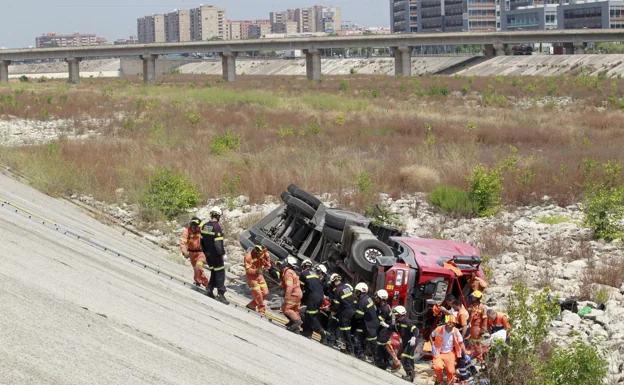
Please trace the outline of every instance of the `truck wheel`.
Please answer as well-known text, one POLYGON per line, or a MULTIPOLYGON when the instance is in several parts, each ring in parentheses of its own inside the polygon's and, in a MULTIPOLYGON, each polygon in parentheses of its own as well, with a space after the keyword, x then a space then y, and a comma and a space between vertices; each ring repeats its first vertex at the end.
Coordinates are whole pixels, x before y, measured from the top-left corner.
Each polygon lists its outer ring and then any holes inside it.
POLYGON ((289 256, 290 254, 288 251, 276 243, 271 240, 267 238, 266 238, 261 241, 261 245, 267 248, 267 250, 274 254, 277 258, 283 259, 289 256))
POLYGON ((302 213, 305 217, 312 219, 317 211, 311 207, 311 206, 299 199, 294 197, 290 197, 286 203, 288 206, 302 213))
POLYGON ((317 208, 323 203, 317 197, 310 193, 304 190, 300 189, 296 189, 294 193, 292 195, 301 200, 305 202, 315 209, 319 209, 317 208))
POLYGON ((354 212, 338 209, 327 209, 325 215, 325 223, 331 227, 335 229, 339 229, 341 230, 345 228, 346 222, 348 220, 353 222, 358 225, 363 227, 367 227, 370 221, 370 220, 365 217, 364 216, 354 212))
POLYGON ((290 184, 287 188, 287 190, 291 195, 295 193, 293 192, 299 188, 294 184, 290 184))
POLYGON ((372 279, 376 262, 376 258, 379 256, 392 256, 394 255, 389 246, 375 238, 361 238, 354 243, 351 248, 351 257, 353 261, 356 272, 363 278, 367 280, 372 279))
POLYGON ((287 203, 288 199, 292 196, 291 195, 289 192, 285 191, 281 193, 280 197, 284 203, 287 203))
POLYGON ((323 227, 322 232, 325 237, 339 244, 342 240, 343 231, 341 230, 335 229, 325 224, 323 227))

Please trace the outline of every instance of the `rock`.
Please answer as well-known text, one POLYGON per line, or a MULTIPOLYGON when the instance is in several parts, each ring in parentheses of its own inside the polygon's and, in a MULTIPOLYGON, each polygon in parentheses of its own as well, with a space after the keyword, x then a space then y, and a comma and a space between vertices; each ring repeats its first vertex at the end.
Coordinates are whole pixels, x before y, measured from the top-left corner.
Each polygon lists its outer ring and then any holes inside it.
POLYGON ((572 329, 577 330, 580 328, 581 320, 580 316, 565 309, 562 313, 562 317, 561 321, 565 324, 571 327, 572 329))

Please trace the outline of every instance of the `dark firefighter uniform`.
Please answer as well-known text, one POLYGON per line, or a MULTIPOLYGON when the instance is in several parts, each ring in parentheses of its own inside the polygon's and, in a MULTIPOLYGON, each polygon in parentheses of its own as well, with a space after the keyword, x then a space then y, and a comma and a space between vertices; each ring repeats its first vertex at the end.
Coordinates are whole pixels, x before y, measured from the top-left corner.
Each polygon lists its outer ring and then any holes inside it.
POLYGON ((355 342, 355 350, 356 356, 360 357, 367 353, 370 357, 375 354, 376 347, 377 333, 379 326, 379 321, 377 317, 377 311, 373 300, 365 293, 361 293, 359 296, 354 318, 356 327, 355 342))
POLYGON ((347 353, 351 354, 354 352, 352 339, 350 331, 351 329, 351 320, 355 312, 353 288, 349 284, 341 283, 335 287, 333 294, 332 309, 335 313, 335 317, 338 321, 337 339, 345 342, 347 353))
POLYGON ((396 321, 393 327, 394 331, 398 332, 401 337, 401 349, 402 353, 400 357, 401 363, 408 377, 410 377, 413 382, 414 374, 414 353, 417 345, 411 346, 409 342, 412 337, 418 338, 419 334, 418 328, 406 316, 400 321, 396 321))
POLYGON ((315 332, 323 334, 323 329, 318 319, 319 308, 323 302, 324 298, 323 286, 320 279, 312 268, 308 268, 301 272, 299 276, 300 284, 303 291, 303 295, 301 303, 306 305, 306 309, 302 327, 304 336, 311 336, 313 332, 315 332))
MULTIPOLYGON (((380 326, 378 331, 377 338, 376 366, 384 369, 387 367, 391 360, 396 360, 396 364, 398 365, 398 358, 397 358, 390 341, 392 333, 391 327, 384 327, 380 326)), ((385 301, 378 305, 377 310, 377 316, 380 323, 384 323, 387 325, 392 325, 392 307, 385 301)))
POLYGON ((225 283, 225 269, 223 257, 226 254, 223 241, 224 237, 222 229, 217 220, 212 220, 205 223, 202 228, 202 248, 206 256, 208 266, 211 273, 210 281, 207 290, 209 296, 214 297, 213 291, 216 288, 219 295, 221 296, 226 292, 225 283))

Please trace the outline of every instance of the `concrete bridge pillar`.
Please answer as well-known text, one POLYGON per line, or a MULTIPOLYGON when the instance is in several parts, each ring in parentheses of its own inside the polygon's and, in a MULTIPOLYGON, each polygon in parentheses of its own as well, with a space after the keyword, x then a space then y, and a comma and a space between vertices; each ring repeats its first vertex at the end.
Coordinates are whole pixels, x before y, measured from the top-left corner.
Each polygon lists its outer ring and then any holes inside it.
POLYGON ((496 56, 504 56, 506 55, 505 52, 504 44, 494 44, 493 47, 495 50, 496 56))
POLYGON ((321 80, 321 51, 314 49, 304 49, 303 51, 306 56, 306 72, 308 80, 321 80))
POLYGON ((9 79, 8 75, 9 73, 9 66, 12 62, 9 60, 0 60, 0 83, 8 83, 9 79))
POLYGON ((79 64, 80 63, 82 59, 80 58, 76 58, 72 57, 70 58, 66 58, 66 62, 68 63, 68 70, 69 72, 68 83, 76 84, 80 83, 79 64))
POLYGON ((140 57, 143 62, 143 82, 147 84, 147 83, 151 83, 155 82, 156 78, 156 62, 155 62, 159 55, 141 55, 140 57))
POLYGON ((574 43, 573 44, 574 50, 574 54, 576 54, 580 55, 585 54, 585 46, 583 42, 576 42, 574 43))
POLYGON ((411 76, 411 68, 412 70, 411 61, 411 54, 414 47, 392 47, 392 51, 395 59, 395 76, 401 75, 406 76, 411 76))
POLYGON ((495 54, 494 49, 494 45, 492 44, 486 44, 484 45, 485 55, 488 56, 494 56, 495 54))
POLYGON ((223 79, 228 82, 234 82, 236 79, 236 62, 237 52, 220 52, 219 54, 222 59, 222 67, 223 79))

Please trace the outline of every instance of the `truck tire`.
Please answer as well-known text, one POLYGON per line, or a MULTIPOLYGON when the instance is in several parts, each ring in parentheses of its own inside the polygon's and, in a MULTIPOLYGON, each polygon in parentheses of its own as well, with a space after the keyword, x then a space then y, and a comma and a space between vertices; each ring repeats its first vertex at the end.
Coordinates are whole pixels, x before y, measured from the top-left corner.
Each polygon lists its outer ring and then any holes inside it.
POLYGON ((322 204, 321 200, 312 194, 304 190, 300 189, 296 189, 292 195, 301 200, 305 202, 315 209, 318 209, 321 204, 322 204))
POLYGON ((334 229, 326 224, 325 223, 322 230, 323 236, 339 244, 342 240, 343 230, 334 229))
POLYGON ((376 258, 378 256, 390 256, 394 255, 390 247, 377 239, 373 237, 371 238, 361 238, 352 245, 350 258, 352 259, 355 270, 361 277, 367 280, 371 280, 373 278, 376 258))
POLYGON ((286 204, 290 207, 297 211, 301 212, 305 217, 312 219, 317 211, 311 207, 311 206, 299 199, 294 197, 290 197, 287 202, 286 204))
POLYGON ((289 192, 285 191, 281 193, 280 197, 284 203, 287 203, 288 199, 292 196, 291 195, 289 192))
POLYGON ((272 253, 277 257, 280 259, 283 259, 289 256, 290 254, 288 251, 276 243, 271 240, 267 238, 266 238, 261 241, 261 245, 267 248, 268 251, 272 253))
POLYGON ((294 184, 290 184, 287 188, 287 190, 291 195, 295 193, 293 192, 299 188, 294 184))
POLYGON ((364 216, 354 212, 338 209, 327 209, 325 215, 325 223, 331 227, 337 229, 343 230, 345 227, 347 219, 348 220, 358 225, 363 227, 367 227, 370 221, 370 220, 365 217, 364 216))

